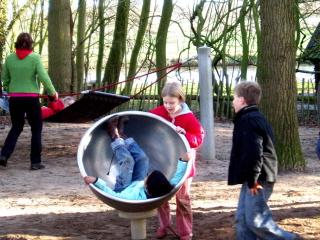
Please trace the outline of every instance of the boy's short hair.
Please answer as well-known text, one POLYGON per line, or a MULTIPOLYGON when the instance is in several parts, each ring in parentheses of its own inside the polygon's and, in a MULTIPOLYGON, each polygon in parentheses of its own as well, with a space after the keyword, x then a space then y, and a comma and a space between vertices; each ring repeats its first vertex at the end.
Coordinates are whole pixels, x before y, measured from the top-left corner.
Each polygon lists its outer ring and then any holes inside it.
POLYGON ((239 97, 243 97, 246 102, 246 104, 250 105, 259 104, 260 102, 261 97, 261 93, 262 93, 260 85, 258 83, 251 81, 243 81, 241 82, 235 86, 234 90, 234 94, 235 94, 239 97))
POLYGON ((167 194, 168 193, 174 188, 167 179, 162 172, 155 170, 151 172, 151 174, 147 177, 146 184, 146 188, 149 195, 149 198, 153 198, 160 197, 167 194))
POLYGON ((176 81, 171 81, 173 82, 167 82, 164 86, 161 93, 161 97, 165 97, 167 96, 172 97, 176 97, 183 102, 185 102, 185 94, 184 94, 182 86, 180 82, 176 81))

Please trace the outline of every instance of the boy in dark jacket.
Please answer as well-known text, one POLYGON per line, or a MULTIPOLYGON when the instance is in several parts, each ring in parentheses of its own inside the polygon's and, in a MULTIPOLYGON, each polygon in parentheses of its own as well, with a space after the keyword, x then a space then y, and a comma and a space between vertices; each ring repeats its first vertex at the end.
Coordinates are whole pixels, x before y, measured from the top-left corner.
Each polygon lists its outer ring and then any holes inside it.
POLYGON ((300 239, 297 235, 283 230, 273 221, 271 212, 267 204, 267 202, 272 192, 277 175, 277 158, 274 146, 273 133, 271 127, 265 118, 259 111, 257 105, 260 101, 261 95, 261 88, 257 83, 248 81, 240 83, 235 87, 233 105, 235 112, 232 148, 231 153, 228 177, 228 185, 242 184, 239 199, 238 206, 235 218, 236 222, 236 239, 240 240, 263 239, 283 239, 287 240, 296 239, 300 239))

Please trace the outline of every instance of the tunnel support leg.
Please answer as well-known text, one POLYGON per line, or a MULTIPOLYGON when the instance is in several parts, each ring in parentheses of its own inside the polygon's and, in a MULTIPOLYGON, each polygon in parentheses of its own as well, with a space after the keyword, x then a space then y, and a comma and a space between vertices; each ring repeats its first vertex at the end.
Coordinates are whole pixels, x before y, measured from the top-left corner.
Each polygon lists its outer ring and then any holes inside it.
POLYGON ((140 212, 127 212, 119 211, 119 217, 125 218, 126 219, 130 219, 131 225, 131 239, 134 240, 139 240, 146 239, 146 219, 156 215, 156 210, 150 210, 152 211, 140 212))

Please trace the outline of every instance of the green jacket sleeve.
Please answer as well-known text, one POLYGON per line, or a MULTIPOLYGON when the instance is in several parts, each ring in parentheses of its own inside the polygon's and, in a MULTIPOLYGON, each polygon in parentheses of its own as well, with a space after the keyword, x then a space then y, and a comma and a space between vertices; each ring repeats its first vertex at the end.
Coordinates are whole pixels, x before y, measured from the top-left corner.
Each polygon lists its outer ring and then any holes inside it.
POLYGON ((55 94, 56 92, 56 91, 47 72, 44 67, 40 58, 40 56, 38 56, 36 65, 36 69, 38 77, 38 78, 43 85, 45 89, 48 93, 51 96, 55 94))

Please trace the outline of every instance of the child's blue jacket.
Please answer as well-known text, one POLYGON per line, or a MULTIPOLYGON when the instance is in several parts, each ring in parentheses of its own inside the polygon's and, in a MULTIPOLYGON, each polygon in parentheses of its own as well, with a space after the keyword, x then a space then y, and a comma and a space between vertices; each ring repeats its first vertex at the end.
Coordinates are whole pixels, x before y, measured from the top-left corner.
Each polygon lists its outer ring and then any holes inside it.
MULTIPOLYGON (((144 180, 137 181, 133 181, 130 185, 120 192, 116 192, 114 191, 109 187, 107 185, 105 181, 99 178, 98 178, 96 182, 94 184, 96 187, 109 194, 116 197, 131 200, 143 200, 147 199, 147 195, 145 191, 144 184, 144 180)), ((171 178, 170 183, 174 186, 178 184, 183 177, 186 171, 187 167, 187 162, 179 160, 177 165, 177 169, 175 175, 171 178)))

